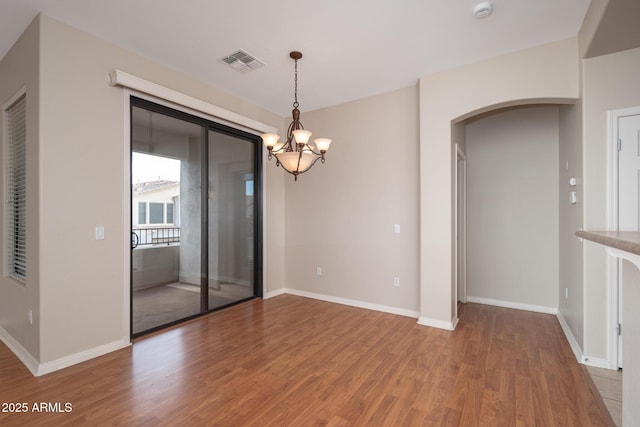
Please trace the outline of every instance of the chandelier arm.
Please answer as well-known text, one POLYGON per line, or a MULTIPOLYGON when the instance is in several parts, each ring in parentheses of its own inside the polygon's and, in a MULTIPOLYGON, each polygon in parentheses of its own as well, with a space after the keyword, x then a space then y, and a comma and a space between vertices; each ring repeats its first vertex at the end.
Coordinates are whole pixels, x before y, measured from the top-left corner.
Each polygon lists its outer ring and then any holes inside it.
POLYGON ((305 172, 311 169, 319 159, 324 158, 321 156, 317 156, 319 157, 316 157, 309 167, 307 169, 305 172))
POLYGON ((290 174, 295 176, 296 175, 301 173, 299 172, 294 171, 292 172, 290 171, 283 167, 282 169, 286 172, 290 174))
POLYGON ((292 131, 295 130, 295 121, 292 121, 289 125, 287 132, 287 137, 289 141, 293 136, 292 131))
POLYGON ((285 144, 285 146, 287 146, 291 149, 287 151, 295 151, 294 144, 293 145, 294 137, 292 132, 296 129, 295 126, 295 120, 293 120, 289 125, 287 132, 287 140, 285 144))
POLYGON ((277 149, 273 149, 272 148, 271 153, 275 154, 278 153, 283 152, 284 148, 285 150, 286 144, 283 144, 280 148, 276 150, 277 149))
POLYGON ((302 150, 300 150, 298 154, 298 160, 296 168, 296 172, 299 174, 300 165, 302 158, 302 150))
POLYGON ((309 144, 305 144, 305 146, 308 150, 309 151, 313 153, 313 154, 317 156, 321 156, 323 154, 320 152, 315 151, 311 145, 309 144))
POLYGON ((295 145, 293 142, 293 138, 289 138, 286 143, 283 147, 285 152, 289 152, 296 151, 295 149, 295 145))
POLYGON ((286 172, 294 176, 294 182, 295 180, 297 183, 297 178, 300 173, 300 172, 295 171, 293 172, 289 171, 285 168, 283 167, 282 169, 286 172))

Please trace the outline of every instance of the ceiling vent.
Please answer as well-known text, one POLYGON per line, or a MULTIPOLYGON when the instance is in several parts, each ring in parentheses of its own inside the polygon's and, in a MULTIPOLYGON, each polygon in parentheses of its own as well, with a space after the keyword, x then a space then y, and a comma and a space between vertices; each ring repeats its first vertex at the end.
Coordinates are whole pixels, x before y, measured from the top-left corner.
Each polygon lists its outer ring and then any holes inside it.
POLYGON ((227 65, 237 71, 243 74, 247 73, 253 70, 259 69, 265 65, 265 63, 254 56, 245 51, 240 49, 235 52, 228 55, 224 57, 217 60, 227 65))

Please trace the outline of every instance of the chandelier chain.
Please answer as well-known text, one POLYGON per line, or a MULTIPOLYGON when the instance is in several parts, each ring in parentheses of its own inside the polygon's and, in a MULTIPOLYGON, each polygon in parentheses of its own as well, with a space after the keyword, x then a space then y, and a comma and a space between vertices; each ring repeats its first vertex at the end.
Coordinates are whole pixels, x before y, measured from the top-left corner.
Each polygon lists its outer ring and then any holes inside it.
POLYGON ((295 62, 294 69, 294 100, 293 107, 298 109, 299 105, 297 94, 298 90, 298 61, 297 59, 293 62, 295 62))

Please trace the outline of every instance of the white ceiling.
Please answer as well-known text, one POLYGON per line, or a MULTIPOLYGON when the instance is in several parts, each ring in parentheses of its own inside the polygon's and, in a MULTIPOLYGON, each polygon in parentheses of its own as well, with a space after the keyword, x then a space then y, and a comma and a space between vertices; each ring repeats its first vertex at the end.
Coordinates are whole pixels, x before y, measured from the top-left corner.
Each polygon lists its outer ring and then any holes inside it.
POLYGON ((283 116, 289 116, 293 95, 293 62, 287 54, 292 50, 301 50, 305 57, 299 61, 299 108, 304 112, 413 85, 422 76, 494 56, 574 36, 578 33, 590 0, 493 0, 494 14, 480 21, 472 17, 473 8, 480 0, 232 0, 224 1, 200 0, 0 0, 0 58, 4 55, 34 17, 40 12, 168 66, 283 116), (267 63, 266 67, 241 75, 217 61, 238 49, 243 49, 267 63))

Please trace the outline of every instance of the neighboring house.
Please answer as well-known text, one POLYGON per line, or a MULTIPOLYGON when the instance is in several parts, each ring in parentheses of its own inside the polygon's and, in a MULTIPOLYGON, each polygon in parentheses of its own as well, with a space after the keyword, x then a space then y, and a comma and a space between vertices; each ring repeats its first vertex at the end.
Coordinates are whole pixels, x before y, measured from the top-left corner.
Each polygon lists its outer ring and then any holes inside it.
POLYGON ((131 208, 132 212, 132 245, 137 249, 133 252, 132 261, 132 289, 137 290, 144 288, 178 281, 179 263, 179 252, 180 236, 179 216, 180 208, 180 182, 163 180, 157 180, 132 184, 131 208), (144 250, 145 254, 140 251, 144 250))
POLYGON ((179 227, 179 211, 180 183, 175 181, 159 180, 153 181, 136 183, 132 185, 132 224, 133 228, 147 228, 172 226, 179 227))

